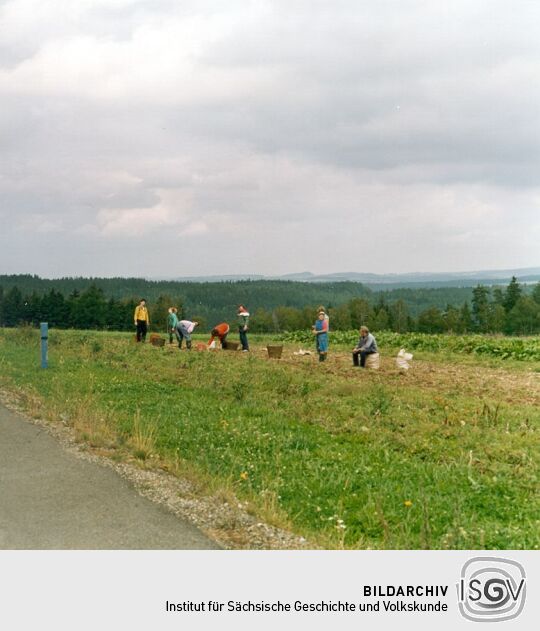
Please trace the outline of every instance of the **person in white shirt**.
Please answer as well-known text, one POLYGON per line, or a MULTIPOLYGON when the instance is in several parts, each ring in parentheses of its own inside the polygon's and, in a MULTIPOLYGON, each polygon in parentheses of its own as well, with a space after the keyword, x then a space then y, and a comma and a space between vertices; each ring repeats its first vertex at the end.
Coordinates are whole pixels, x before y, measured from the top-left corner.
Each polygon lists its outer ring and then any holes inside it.
POLYGON ((194 322, 187 320, 179 320, 176 329, 178 341, 178 346, 181 350, 184 338, 186 341, 186 348, 190 351, 192 344, 191 339, 191 335, 198 324, 198 322, 194 322))

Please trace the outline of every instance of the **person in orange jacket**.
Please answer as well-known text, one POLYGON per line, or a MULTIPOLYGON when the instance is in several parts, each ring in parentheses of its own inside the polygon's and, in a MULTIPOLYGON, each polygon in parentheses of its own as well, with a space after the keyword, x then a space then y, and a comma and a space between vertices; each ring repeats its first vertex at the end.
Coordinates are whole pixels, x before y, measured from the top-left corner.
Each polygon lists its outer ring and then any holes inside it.
POLYGON ((215 338, 218 338, 220 342, 222 348, 226 348, 226 339, 229 332, 230 328, 229 324, 224 322, 217 325, 212 329, 211 333, 211 337, 208 343, 208 347, 211 345, 215 338))

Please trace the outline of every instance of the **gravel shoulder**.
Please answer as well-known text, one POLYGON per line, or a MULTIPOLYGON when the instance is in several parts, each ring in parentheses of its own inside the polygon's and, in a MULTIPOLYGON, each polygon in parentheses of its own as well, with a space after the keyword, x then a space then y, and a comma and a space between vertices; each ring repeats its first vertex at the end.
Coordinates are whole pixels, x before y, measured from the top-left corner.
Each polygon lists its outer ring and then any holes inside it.
POLYGON ((168 511, 138 495, 129 484, 110 469, 98 466, 93 462, 85 461, 66 451, 43 429, 2 406, 0 410, 0 548, 7 549, 213 549, 219 546, 186 520, 180 520, 168 511))
POLYGON ((0 549, 296 549, 309 547, 305 539, 258 521, 248 513, 248 505, 218 497, 201 495, 193 483, 159 470, 146 469, 128 462, 117 462, 84 444, 75 441, 73 429, 60 421, 55 424, 26 417, 15 396, 0 391, 0 549))

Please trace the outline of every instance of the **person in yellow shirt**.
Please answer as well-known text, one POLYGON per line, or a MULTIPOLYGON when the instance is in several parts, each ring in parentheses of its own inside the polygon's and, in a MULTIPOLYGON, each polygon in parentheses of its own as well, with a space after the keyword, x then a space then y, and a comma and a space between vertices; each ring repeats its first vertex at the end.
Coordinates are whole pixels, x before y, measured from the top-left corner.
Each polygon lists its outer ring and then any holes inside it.
POLYGON ((134 316, 134 320, 136 328, 136 336, 137 342, 145 341, 148 328, 149 324, 149 316, 145 298, 141 300, 135 309, 134 316))

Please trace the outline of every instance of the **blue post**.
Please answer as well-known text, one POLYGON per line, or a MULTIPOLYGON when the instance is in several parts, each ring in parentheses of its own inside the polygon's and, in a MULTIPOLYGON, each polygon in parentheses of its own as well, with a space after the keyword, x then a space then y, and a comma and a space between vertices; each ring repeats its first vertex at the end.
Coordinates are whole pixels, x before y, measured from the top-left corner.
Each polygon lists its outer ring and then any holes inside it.
POLYGON ((48 323, 44 322, 40 323, 41 337, 41 368, 48 368, 48 323))

